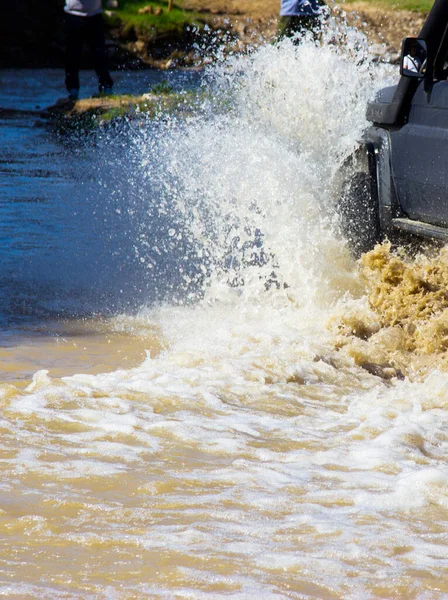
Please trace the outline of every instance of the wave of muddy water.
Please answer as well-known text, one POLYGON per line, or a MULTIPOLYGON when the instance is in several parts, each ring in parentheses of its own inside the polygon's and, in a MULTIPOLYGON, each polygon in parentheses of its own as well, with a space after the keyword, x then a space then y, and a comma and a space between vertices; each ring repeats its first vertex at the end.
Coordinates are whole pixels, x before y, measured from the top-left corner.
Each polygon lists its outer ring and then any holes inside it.
POLYGON ((435 369, 447 371, 448 327, 448 267, 446 247, 439 251, 435 248, 410 259, 403 248, 392 254, 390 243, 384 243, 363 256, 360 262, 360 275, 365 284, 368 307, 360 313, 356 302, 353 306, 345 305, 343 314, 336 317, 333 327, 340 335, 339 345, 359 364, 385 378, 404 377, 422 380, 435 369))
MULTIPOLYGON (((216 110, 213 101, 187 121, 165 118, 158 123, 101 133, 93 144, 102 168, 88 174, 108 189, 110 214, 101 214, 105 228, 113 215, 126 213, 126 234, 141 272, 132 261, 117 283, 144 305, 139 311, 102 321, 104 339, 119 331, 126 354, 133 343, 150 351, 143 361, 115 363, 119 338, 102 358, 110 373, 65 375, 40 369, 26 389, 7 381, 0 388, 1 421, 0 486, 0 594, 9 598, 443 598, 448 594, 447 374, 437 360, 415 379, 394 360, 392 342, 384 342, 380 361, 367 349, 356 350, 356 345, 408 333, 414 337, 400 343, 412 359, 420 353, 415 312, 426 310, 427 303, 408 305, 396 285, 400 277, 421 281, 421 266, 393 258, 385 247, 363 258, 364 266, 356 265, 334 232, 332 181, 337 168, 352 150, 365 125, 365 102, 391 75, 370 62, 362 39, 349 30, 342 50, 330 40, 342 33, 333 30, 324 44, 265 46, 249 57, 232 60, 210 71, 207 83, 227 110, 216 110), (127 272, 145 280, 126 283, 127 272)), ((91 260, 98 275, 102 254, 83 244, 84 253, 74 256, 92 287, 106 287, 113 300, 111 276, 95 278, 87 268, 91 260)), ((34 310, 58 311, 63 302, 35 296, 34 310)), ((433 313, 443 315, 444 299, 429 285, 433 313)), ((121 254, 118 231, 108 248, 121 254)), ((27 307, 33 308, 32 292, 28 292, 27 307)), ((32 273, 40 266, 31 260, 32 273)))

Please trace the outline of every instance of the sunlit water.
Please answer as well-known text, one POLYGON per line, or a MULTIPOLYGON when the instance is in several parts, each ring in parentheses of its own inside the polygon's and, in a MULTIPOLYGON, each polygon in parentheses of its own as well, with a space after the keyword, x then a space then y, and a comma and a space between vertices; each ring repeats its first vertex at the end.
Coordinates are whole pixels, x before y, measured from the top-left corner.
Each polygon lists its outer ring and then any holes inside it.
MULTIPOLYGON (((26 169, 27 154, 52 143, 45 174, 32 173, 12 204, 2 209, 3 319, 0 464, 1 594, 8 598, 443 598, 448 594, 448 518, 447 429, 448 378, 443 369, 430 369, 420 378, 398 373, 392 347, 377 337, 390 326, 376 311, 368 285, 338 235, 334 217, 334 176, 365 127, 365 103, 391 76, 389 70, 372 64, 361 38, 349 31, 342 46, 327 38, 321 48, 311 43, 263 47, 249 57, 229 60, 206 73, 204 103, 195 116, 134 122, 73 140, 53 138, 47 130, 27 128, 13 169, 26 169), (362 349, 357 327, 377 339, 362 349), (369 367, 379 346, 383 354, 377 371, 369 367), (32 184, 41 175, 45 185, 32 184)), ((2 181, 15 176, 3 158, 2 181)), ((17 134, 22 122, 2 122, 17 134)))

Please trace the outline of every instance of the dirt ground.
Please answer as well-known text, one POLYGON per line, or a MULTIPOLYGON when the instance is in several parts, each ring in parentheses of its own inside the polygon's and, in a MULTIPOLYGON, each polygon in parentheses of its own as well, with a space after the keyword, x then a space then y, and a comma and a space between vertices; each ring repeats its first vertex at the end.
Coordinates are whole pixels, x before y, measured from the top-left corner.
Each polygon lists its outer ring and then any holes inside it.
POLYGON ((347 12, 347 19, 349 23, 364 31, 371 42, 377 44, 385 43, 391 51, 400 51, 402 39, 409 36, 417 36, 424 22, 426 15, 409 11, 399 10, 392 10, 373 6, 366 2, 355 2, 357 3, 341 4, 340 7, 347 12))
MULTIPOLYGON (((359 1, 354 3, 329 4, 332 10, 338 11, 340 9, 346 12, 348 22, 365 32, 368 38, 372 44, 386 44, 387 50, 398 52, 401 45, 401 41, 404 37, 417 35, 424 21, 424 15, 410 11, 394 10, 374 5, 370 2, 359 1)), ((226 14, 233 17, 238 16, 245 19, 250 18, 270 32, 275 24, 279 12, 280 0, 230 0, 184 0, 182 6, 187 8, 219 15, 226 14)))
POLYGON ((184 0, 182 6, 187 9, 202 10, 214 13, 222 14, 223 13, 237 15, 243 15, 248 17, 263 18, 269 19, 274 18, 278 15, 279 10, 280 0, 244 0, 244 3, 239 0, 184 0))

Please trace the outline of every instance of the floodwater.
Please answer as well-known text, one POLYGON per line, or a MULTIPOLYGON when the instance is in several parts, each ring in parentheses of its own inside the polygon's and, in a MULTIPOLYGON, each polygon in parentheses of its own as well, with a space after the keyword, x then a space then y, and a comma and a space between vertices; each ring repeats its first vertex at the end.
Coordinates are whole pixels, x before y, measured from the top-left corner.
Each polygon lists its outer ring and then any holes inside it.
MULTIPOLYGON (((334 216, 334 177, 365 127, 365 102, 395 74, 371 62, 362 38, 348 30, 343 49, 329 38, 320 49, 312 43, 263 47, 249 57, 229 59, 203 74, 207 92, 195 115, 134 121, 68 138, 37 124, 33 114, 1 116, 1 213, 0 484, 0 595, 9 598, 101 599, 304 598, 448 598, 448 513, 447 432, 448 376, 440 356, 446 345, 425 352, 425 370, 410 366, 422 347, 399 341, 400 321, 389 322, 378 291, 386 279, 377 273, 393 260, 385 247, 358 266, 337 234, 334 216)), ((34 72, 36 82, 25 109, 62 95, 58 73, 34 72)), ((14 96, 2 83, 14 83, 16 101, 31 74, 2 72, 1 106, 14 96)), ((399 304, 405 306, 407 294, 404 287, 399 304)))

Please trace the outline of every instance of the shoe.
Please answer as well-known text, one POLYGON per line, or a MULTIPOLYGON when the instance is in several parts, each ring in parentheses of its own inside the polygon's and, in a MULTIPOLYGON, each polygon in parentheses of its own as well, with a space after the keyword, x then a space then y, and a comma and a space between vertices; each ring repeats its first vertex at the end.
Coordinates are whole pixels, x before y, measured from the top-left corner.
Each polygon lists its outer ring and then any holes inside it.
POLYGON ((79 90, 77 89, 70 89, 69 92, 68 99, 71 101, 77 101, 79 96, 79 90))

